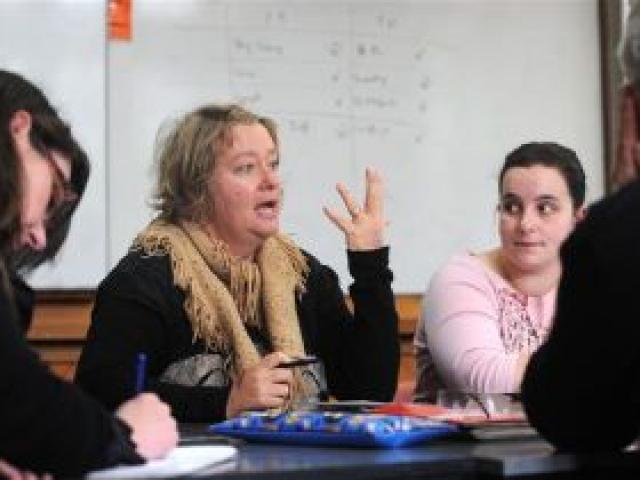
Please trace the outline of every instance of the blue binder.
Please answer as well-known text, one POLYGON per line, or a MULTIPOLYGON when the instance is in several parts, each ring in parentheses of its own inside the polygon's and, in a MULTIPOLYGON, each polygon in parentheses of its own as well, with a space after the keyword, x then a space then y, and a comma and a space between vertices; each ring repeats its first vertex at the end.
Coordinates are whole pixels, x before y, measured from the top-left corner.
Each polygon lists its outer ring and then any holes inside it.
POLYGON ((248 412, 238 417, 210 426, 210 430, 219 434, 241 438, 249 441, 286 444, 368 447, 402 447, 422 443, 432 439, 457 433, 459 429, 454 425, 433 420, 402 416, 362 413, 358 414, 338 412, 301 411, 276 414, 264 412, 248 412))

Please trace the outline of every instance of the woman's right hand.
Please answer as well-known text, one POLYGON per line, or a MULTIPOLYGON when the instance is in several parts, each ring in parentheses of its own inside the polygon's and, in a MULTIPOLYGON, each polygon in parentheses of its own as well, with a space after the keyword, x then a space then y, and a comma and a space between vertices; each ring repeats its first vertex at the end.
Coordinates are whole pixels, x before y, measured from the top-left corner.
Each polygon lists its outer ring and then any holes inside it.
POLYGON ((131 438, 136 447, 137 454, 147 460, 162 458, 177 445, 179 437, 176 421, 172 416, 169 406, 163 402, 154 393, 142 393, 122 404, 115 412, 116 416, 128 424, 132 431, 131 438))
POLYGON ((290 385, 293 379, 291 370, 287 368, 276 368, 279 363, 289 360, 288 356, 281 352, 275 352, 264 356, 258 364, 243 371, 237 380, 232 385, 226 409, 227 418, 231 418, 247 410, 257 409, 278 408, 284 405, 290 394, 290 385))

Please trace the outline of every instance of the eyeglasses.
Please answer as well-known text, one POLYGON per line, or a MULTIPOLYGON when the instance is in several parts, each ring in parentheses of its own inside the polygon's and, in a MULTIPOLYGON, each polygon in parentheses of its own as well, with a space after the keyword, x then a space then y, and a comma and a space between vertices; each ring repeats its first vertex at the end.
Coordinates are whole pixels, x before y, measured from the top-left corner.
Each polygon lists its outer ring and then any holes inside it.
POLYGON ((46 211, 46 220, 48 224, 53 223, 64 215, 68 208, 74 205, 79 196, 74 190, 73 186, 70 181, 65 176, 56 160, 50 150, 47 149, 44 156, 48 161, 52 171, 52 183, 50 199, 46 211))

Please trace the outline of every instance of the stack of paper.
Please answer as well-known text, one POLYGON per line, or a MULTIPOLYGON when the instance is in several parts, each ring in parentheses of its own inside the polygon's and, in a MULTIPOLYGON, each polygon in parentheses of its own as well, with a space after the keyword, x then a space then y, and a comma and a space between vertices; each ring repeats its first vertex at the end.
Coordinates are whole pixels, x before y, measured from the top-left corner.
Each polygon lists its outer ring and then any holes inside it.
POLYGON ((142 465, 132 466, 120 466, 91 472, 85 477, 89 480, 118 479, 129 478, 157 478, 189 474, 199 471, 216 464, 230 460, 235 456, 237 451, 235 447, 226 445, 205 445, 201 446, 188 446, 175 448, 163 459, 150 461, 142 465))

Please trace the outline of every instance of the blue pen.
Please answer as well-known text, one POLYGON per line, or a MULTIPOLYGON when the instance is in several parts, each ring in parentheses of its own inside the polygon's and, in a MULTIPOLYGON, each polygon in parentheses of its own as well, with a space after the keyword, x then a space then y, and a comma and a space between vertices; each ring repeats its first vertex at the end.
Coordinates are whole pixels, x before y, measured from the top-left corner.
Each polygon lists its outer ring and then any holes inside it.
POLYGON ((137 353, 136 362, 136 374, 135 393, 138 394, 144 391, 146 382, 146 373, 147 355, 143 352, 137 353))

